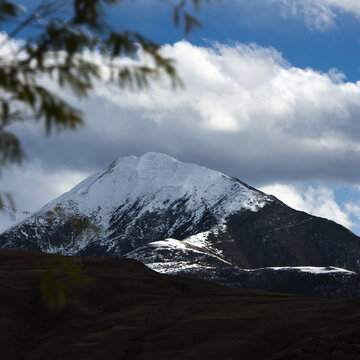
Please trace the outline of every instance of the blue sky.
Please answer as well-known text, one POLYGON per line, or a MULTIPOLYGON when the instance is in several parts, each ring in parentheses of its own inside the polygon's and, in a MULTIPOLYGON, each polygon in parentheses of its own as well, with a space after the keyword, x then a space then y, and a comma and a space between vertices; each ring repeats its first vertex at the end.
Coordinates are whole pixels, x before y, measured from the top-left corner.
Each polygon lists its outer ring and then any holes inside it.
MULTIPOLYGON (((306 18, 305 14, 291 14, 286 11, 286 6, 279 5, 283 1, 251 0, 229 0, 218 3, 214 1, 208 5, 204 4, 198 14, 194 13, 204 26, 186 37, 193 44, 206 46, 210 40, 225 43, 240 42, 244 43, 255 42, 265 47, 275 47, 292 65, 303 68, 307 67, 326 72, 331 68, 336 68, 346 74, 348 80, 357 81, 360 77, 360 65, 358 60, 360 56, 360 20, 357 13, 340 11, 335 8, 331 8, 334 12, 333 23, 319 27, 306 18)), ((170 6, 164 6, 163 2, 154 0, 126 1, 117 12, 112 10, 111 21, 114 25, 121 23, 124 27, 140 30, 161 43, 173 43, 184 38, 181 28, 177 29, 172 26, 172 15, 170 6)), ((318 1, 311 1, 309 6, 318 1)), ((288 3, 297 3, 294 0, 288 3)))
MULTIPOLYGON (((109 20, 116 28, 137 30, 163 45, 165 54, 177 60, 179 72, 186 84, 186 90, 174 93, 163 80, 157 83, 147 92, 135 94, 120 90, 111 85, 100 84, 88 100, 73 103, 83 110, 88 127, 82 132, 45 138, 38 127, 30 127, 18 130, 30 159, 26 166, 4 174, 4 185, 16 194, 19 209, 35 211, 46 202, 65 191, 92 172, 105 166, 116 157, 153 151, 165 152, 183 161, 195 162, 232 175, 278 197, 292 207, 335 220, 360 234, 360 98, 360 14, 360 2, 356 0, 226 0, 203 5, 197 16, 204 26, 186 37, 181 27, 177 29, 173 27, 171 6, 160 0, 124 1, 109 11, 109 20), (28 186, 19 186, 19 178, 26 179, 28 186)), ((26 37, 32 34, 26 30, 19 37, 26 37)), ((27 8, 37 1, 26 1, 27 8)))
MULTIPOLYGON (((224 0, 219 2, 213 0, 208 4, 204 1, 199 12, 194 11, 189 1, 188 10, 199 19, 203 26, 185 37, 181 27, 177 28, 173 27, 173 16, 171 2, 159 0, 125 0, 119 5, 110 7, 107 15, 110 23, 117 29, 133 29, 142 33, 161 44, 172 44, 185 38, 193 44, 197 45, 206 46, 212 41, 230 44, 234 42, 250 43, 254 42, 265 47, 274 47, 293 65, 301 68, 310 67, 316 70, 327 72, 330 68, 336 68, 345 74, 349 81, 357 81, 360 77, 360 65, 358 60, 360 56, 360 10, 356 0, 342 1, 353 4, 353 11, 345 11, 346 7, 328 6, 333 15, 330 20, 318 26, 313 19, 305 13, 299 4, 295 15, 290 9, 297 3, 305 3, 308 8, 318 8, 314 4, 341 3, 341 0, 224 0)), ((28 0, 22 5, 31 10, 40 0, 28 0)), ((26 37, 33 32, 29 29, 25 29, 18 37, 26 37)), ((317 17, 321 16, 321 10, 317 9, 317 17)), ((10 25, 5 29, 11 29, 10 25)))

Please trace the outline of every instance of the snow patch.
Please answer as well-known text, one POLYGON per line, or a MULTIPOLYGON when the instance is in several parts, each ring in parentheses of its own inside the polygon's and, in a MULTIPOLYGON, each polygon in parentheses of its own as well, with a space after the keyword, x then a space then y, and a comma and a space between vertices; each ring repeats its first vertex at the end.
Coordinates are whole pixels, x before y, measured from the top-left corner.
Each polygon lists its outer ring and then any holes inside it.
MULTIPOLYGON (((263 269, 268 269, 278 271, 296 270, 297 271, 318 274, 340 273, 349 274, 356 274, 355 272, 347 270, 342 268, 332 267, 318 267, 306 266, 302 267, 300 266, 297 266, 293 267, 272 267, 260 268, 263 269)), ((246 269, 249 271, 259 270, 261 269, 246 269)))
POLYGON ((154 271, 161 273, 168 274, 173 274, 187 270, 191 269, 192 270, 205 270, 214 269, 213 267, 209 266, 204 266, 196 264, 183 261, 177 261, 173 262, 155 262, 147 264, 145 265, 154 271))
POLYGON ((161 241, 157 241, 149 243, 148 246, 151 247, 159 249, 177 250, 186 251, 192 251, 196 252, 201 253, 201 251, 195 249, 185 242, 183 241, 171 238, 166 239, 161 241))

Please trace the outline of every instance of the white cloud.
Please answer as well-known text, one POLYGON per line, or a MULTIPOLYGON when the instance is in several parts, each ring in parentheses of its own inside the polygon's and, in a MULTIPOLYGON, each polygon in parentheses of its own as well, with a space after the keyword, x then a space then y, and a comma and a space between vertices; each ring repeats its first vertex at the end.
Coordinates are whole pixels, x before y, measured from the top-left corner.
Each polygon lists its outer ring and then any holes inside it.
POLYGON ((357 0, 322 0, 329 5, 344 11, 350 12, 358 16, 360 16, 360 2, 357 0))
POLYGON ((140 151, 157 149, 185 159, 197 160, 197 154, 208 152, 205 164, 210 165, 214 154, 230 164, 227 169, 221 164, 223 170, 232 169, 233 175, 253 177, 251 172, 264 177, 275 175, 295 178, 304 177, 358 178, 359 174, 354 169, 360 158, 360 124, 358 116, 360 108, 360 83, 344 82, 344 75, 333 69, 328 73, 320 73, 309 68, 303 69, 294 67, 283 59, 280 53, 271 48, 264 48, 255 44, 228 46, 217 44, 212 48, 198 47, 184 41, 172 45, 165 46, 163 50, 166 55, 177 59, 178 69, 186 85, 186 89, 174 92, 162 82, 154 84, 149 91, 138 93, 119 90, 116 86, 102 85, 97 86, 94 94, 83 106, 88 125, 89 133, 98 139, 99 143, 123 149, 119 144, 130 141, 140 151), (267 174, 261 172, 264 165, 271 168, 267 174))
MULTIPOLYGON (((229 46, 219 44, 206 48, 192 45, 185 41, 163 47, 164 54, 177 60, 177 67, 186 85, 186 89, 173 91, 166 81, 157 82, 148 90, 141 92, 122 91, 114 84, 98 84, 89 99, 73 103, 83 110, 87 128, 75 133, 67 133, 44 139, 42 125, 20 126, 17 131, 24 143, 30 159, 37 159, 44 168, 62 168, 88 172, 105 165, 119 155, 138 154, 148 151, 161 151, 186 161, 193 161, 238 177, 255 185, 270 183, 276 181, 310 181, 321 179, 360 182, 360 123, 358 115, 360 108, 360 83, 345 82, 343 74, 334 69, 327 73, 293 67, 274 48, 265 48, 255 44, 236 44, 229 46)), ((68 101, 75 101, 68 94, 68 101)))
POLYGON ((304 188, 298 186, 282 184, 273 184, 261 188, 262 191, 275 196, 289 206, 297 210, 304 211, 311 214, 329 219, 341 224, 349 229, 354 225, 350 218, 350 214, 354 211, 359 211, 358 213, 360 216, 360 207, 354 208, 347 204, 343 210, 336 201, 334 191, 328 188, 320 186, 315 188, 311 186, 304 188))
POLYGON ((304 19, 306 25, 311 29, 316 29, 324 31, 335 26, 335 20, 339 11, 349 13, 359 17, 360 15, 360 2, 357 0, 264 0, 268 3, 279 5, 281 10, 281 14, 286 17, 299 17, 304 19))
POLYGON ((15 201, 16 213, 12 212, 10 208, 5 208, 5 211, 0 212, 0 233, 8 228, 25 219, 28 215, 37 210, 47 202, 69 190, 78 183, 90 174, 73 171, 61 171, 52 172, 44 171, 39 163, 33 162, 20 168, 13 168, 10 170, 4 171, 1 179, 7 192, 10 192, 15 201))
POLYGON ((288 132, 292 129, 311 126, 315 133, 303 138, 312 137, 320 132, 324 134, 330 128, 340 127, 351 115, 352 107, 360 105, 360 83, 345 83, 343 74, 332 68, 328 74, 317 72, 309 68, 305 69, 291 67, 275 49, 262 47, 255 44, 247 45, 237 44, 232 47, 218 44, 213 48, 196 47, 184 41, 171 46, 164 46, 164 53, 169 56, 178 59, 178 68, 187 86, 185 91, 173 92, 162 83, 154 85, 151 91, 143 93, 124 92, 113 86, 98 85, 94 93, 105 102, 116 106, 120 109, 142 109, 147 111, 146 115, 155 114, 157 120, 171 121, 168 116, 158 116, 163 113, 181 108, 197 114, 197 119, 192 123, 208 130, 239 132, 264 125, 272 132, 288 132))
POLYGON ((349 202, 345 204, 345 208, 348 213, 352 215, 359 221, 360 221, 360 205, 356 203, 352 202, 349 202))

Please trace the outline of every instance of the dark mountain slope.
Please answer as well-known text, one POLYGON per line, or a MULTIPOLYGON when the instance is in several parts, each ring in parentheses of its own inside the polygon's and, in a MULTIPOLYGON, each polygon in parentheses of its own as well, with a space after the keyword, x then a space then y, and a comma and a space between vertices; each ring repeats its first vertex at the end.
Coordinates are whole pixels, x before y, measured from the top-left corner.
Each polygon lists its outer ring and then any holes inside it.
POLYGON ((231 215, 227 222, 227 231, 219 235, 216 240, 219 248, 228 259, 239 267, 250 268, 282 266, 332 266, 344 268, 354 271, 359 271, 360 255, 360 238, 342 226, 332 221, 294 210, 281 203, 274 202, 266 205, 256 213, 246 212, 231 215))
MULTIPOLYGON (((360 300, 353 300, 317 298, 257 291, 230 290, 214 283, 185 277, 161 275, 150 270, 140 263, 129 259, 83 259, 82 273, 84 281, 68 290, 66 304, 57 310, 50 310, 41 299, 41 274, 46 273, 60 259, 52 255, 6 251, 0 250, 0 263, 0 348, 1 358, 5 360, 80 359, 92 360, 133 359, 145 360, 156 359, 227 359, 231 360, 242 359, 260 360, 273 359, 324 359, 358 359, 360 355, 360 340, 358 335, 360 326, 360 300)), ((61 284, 67 281, 66 273, 59 271, 56 279, 61 284)))

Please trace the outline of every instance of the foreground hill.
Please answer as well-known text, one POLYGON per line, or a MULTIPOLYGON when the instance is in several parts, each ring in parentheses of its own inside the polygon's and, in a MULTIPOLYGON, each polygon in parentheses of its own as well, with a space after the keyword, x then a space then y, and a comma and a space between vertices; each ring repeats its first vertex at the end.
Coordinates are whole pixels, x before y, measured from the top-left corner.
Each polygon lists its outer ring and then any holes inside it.
POLYGON ((198 165, 182 163, 164 154, 149 153, 139 157, 127 157, 118 159, 105 169, 91 176, 66 193, 51 202, 20 224, 0 235, 0 244, 2 248, 72 255, 104 257, 130 257, 141 261, 152 269, 169 274, 192 274, 237 288, 277 289, 315 295, 338 296, 358 296, 359 286, 354 274, 360 270, 360 238, 339 224, 292 209, 274 197, 265 194, 234 178, 198 165))
POLYGON ((232 290, 210 282, 186 277, 164 275, 151 271, 139 262, 129 259, 106 259, 84 258, 80 273, 83 281, 77 281, 77 285, 67 287, 67 300, 61 308, 49 309, 41 297, 44 280, 56 263, 62 263, 52 281, 45 280, 45 285, 53 289, 47 296, 54 293, 75 276, 73 272, 67 273, 63 258, 51 255, 0 250, 0 263, 0 348, 1 358, 5 360, 64 359, 108 359, 180 359, 237 359, 266 360, 305 359, 360 359, 360 339, 358 335, 360 326, 360 300, 332 299, 244 290, 232 290))

